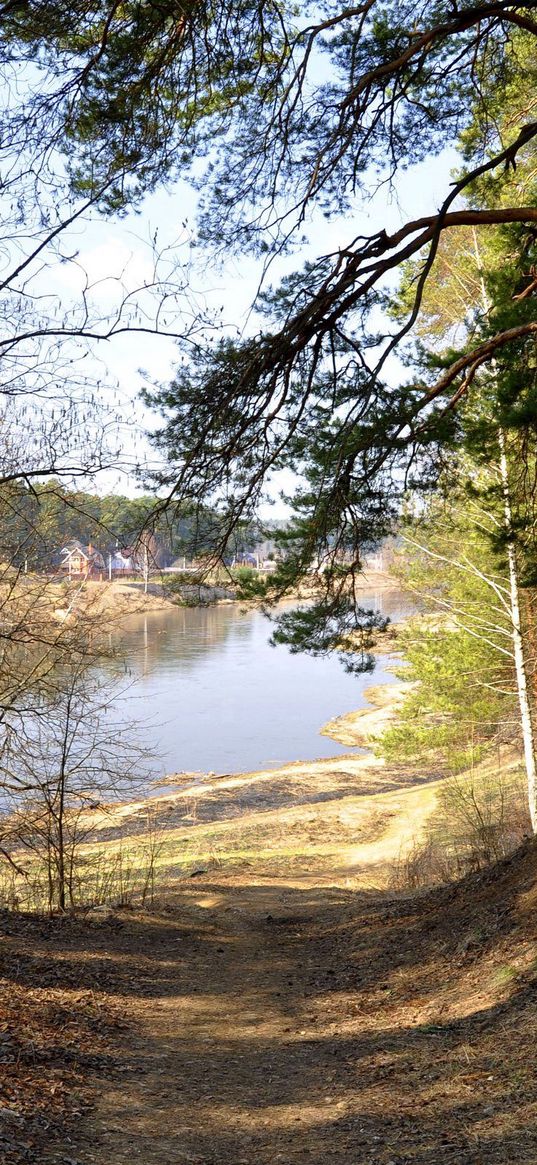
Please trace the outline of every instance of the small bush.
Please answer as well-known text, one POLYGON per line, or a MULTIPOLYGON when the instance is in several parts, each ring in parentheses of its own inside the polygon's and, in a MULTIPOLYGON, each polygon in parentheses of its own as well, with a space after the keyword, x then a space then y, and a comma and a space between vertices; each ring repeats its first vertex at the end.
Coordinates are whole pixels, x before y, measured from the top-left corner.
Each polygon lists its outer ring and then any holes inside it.
POLYGON ((525 779, 522 770, 507 774, 475 773, 452 777, 446 781, 438 796, 437 808, 430 821, 425 838, 414 842, 400 857, 393 874, 392 883, 397 888, 418 888, 451 881, 480 870, 510 854, 532 830, 526 805, 525 779))
MULTIPOLYGON (((70 909, 75 911, 98 906, 126 906, 136 903, 152 905, 158 885, 158 861, 164 842, 163 836, 152 815, 148 814, 143 839, 135 845, 126 840, 113 850, 106 846, 93 849, 87 846, 74 854, 69 871, 70 909)), ((30 861, 25 869, 15 867, 7 862, 0 866, 0 908, 41 913, 50 912, 50 895, 49 872, 45 861, 38 857, 30 861)))

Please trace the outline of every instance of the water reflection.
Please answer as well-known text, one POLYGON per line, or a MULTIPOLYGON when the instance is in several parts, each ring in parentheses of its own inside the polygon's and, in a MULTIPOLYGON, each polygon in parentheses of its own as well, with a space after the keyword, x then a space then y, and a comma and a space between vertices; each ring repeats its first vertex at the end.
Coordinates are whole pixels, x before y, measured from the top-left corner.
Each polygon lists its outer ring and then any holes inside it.
MULTIPOLYGON (((332 717, 364 705, 363 690, 372 683, 388 682, 393 678, 386 670, 386 660, 378 662, 373 674, 356 677, 347 675, 336 658, 316 659, 303 655, 292 656, 285 647, 269 647, 270 624, 257 610, 245 611, 233 604, 207 608, 179 608, 137 617, 126 622, 120 641, 131 683, 120 714, 147 721, 147 742, 161 754, 154 764, 154 774, 184 770, 238 771, 342 753, 346 750, 319 734, 320 727, 332 717)), ((366 592, 363 597, 363 608, 375 608, 396 622, 410 612, 408 599, 396 592, 366 592)))

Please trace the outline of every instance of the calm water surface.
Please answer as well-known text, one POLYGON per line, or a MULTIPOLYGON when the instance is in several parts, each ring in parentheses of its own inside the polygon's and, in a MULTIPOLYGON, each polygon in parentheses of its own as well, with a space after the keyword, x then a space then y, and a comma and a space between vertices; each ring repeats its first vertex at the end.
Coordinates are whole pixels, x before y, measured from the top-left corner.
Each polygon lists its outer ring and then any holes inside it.
MULTIPOLYGON (((379 660, 373 673, 357 677, 347 675, 337 657, 319 658, 292 654, 283 646, 269 647, 270 623, 259 611, 242 611, 236 604, 215 607, 167 610, 129 619, 118 643, 125 655, 127 690, 121 702, 126 717, 143 725, 143 739, 154 755, 151 765, 154 776, 181 771, 239 771, 276 766, 286 762, 338 755, 350 751, 318 733, 330 718, 366 705, 362 690, 374 683, 394 682, 386 667, 390 660, 379 660)), ((368 592, 363 594, 363 607, 379 609, 395 622, 411 612, 408 599, 396 592, 368 592)))

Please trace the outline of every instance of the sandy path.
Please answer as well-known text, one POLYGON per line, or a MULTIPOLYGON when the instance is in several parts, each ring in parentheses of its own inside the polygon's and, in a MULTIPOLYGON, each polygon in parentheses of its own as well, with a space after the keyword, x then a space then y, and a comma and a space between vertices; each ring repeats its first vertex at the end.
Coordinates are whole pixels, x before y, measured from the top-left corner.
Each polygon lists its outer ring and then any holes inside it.
POLYGON ((537 1077, 534 1070, 535 992, 522 978, 529 955, 527 923, 519 917, 519 888, 534 890, 534 859, 529 851, 521 874, 482 886, 477 881, 457 902, 452 889, 421 900, 367 892, 263 880, 246 884, 237 876, 191 880, 159 913, 114 917, 96 928, 91 941, 80 931, 63 954, 77 965, 80 987, 100 988, 102 1002, 121 1009, 127 1022, 98 1071, 88 1073, 95 1108, 81 1118, 69 1143, 53 1146, 43 1161, 66 1165, 299 1165, 508 1165, 534 1165, 537 1161, 537 1077), (498 975, 508 959, 521 968, 520 983, 506 990, 498 975))
POLYGON ((82 1162, 124 1165, 140 1160, 145 1165, 171 1165, 176 1162, 223 1163, 322 1160, 327 1131, 335 1113, 345 1109, 345 1100, 333 1093, 334 1059, 329 1048, 315 1047, 315 1021, 304 1016, 304 965, 289 942, 289 927, 294 933, 310 920, 319 898, 319 891, 291 891, 278 887, 224 886, 189 892, 178 917, 171 915, 159 934, 152 933, 146 947, 135 933, 127 944, 136 959, 139 994, 129 1001, 129 1033, 118 1048, 120 1070, 113 1085, 107 1084, 89 1124, 84 1129, 84 1146, 79 1149, 82 1162), (185 907, 196 937, 184 930, 185 907))

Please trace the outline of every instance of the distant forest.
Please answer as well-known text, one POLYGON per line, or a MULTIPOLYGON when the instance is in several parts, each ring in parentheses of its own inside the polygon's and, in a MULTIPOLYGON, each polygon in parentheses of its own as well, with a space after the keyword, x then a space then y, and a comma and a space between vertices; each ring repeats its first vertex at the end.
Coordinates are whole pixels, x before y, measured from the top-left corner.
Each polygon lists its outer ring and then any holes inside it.
MULTIPOLYGON (((56 479, 29 486, 16 483, 9 487, 4 486, 0 498, 1 557, 4 561, 33 570, 47 570, 54 566, 63 547, 73 539, 106 553, 135 546, 141 537, 151 536, 153 558, 158 566, 167 566, 180 556, 191 558, 204 554, 211 546, 215 517, 208 506, 202 510, 184 504, 162 514, 155 509, 155 496, 145 495, 132 498, 117 494, 99 495, 76 489, 68 489, 56 479)), ((258 527, 246 523, 237 536, 236 551, 242 551, 254 545, 262 535, 258 527)))

